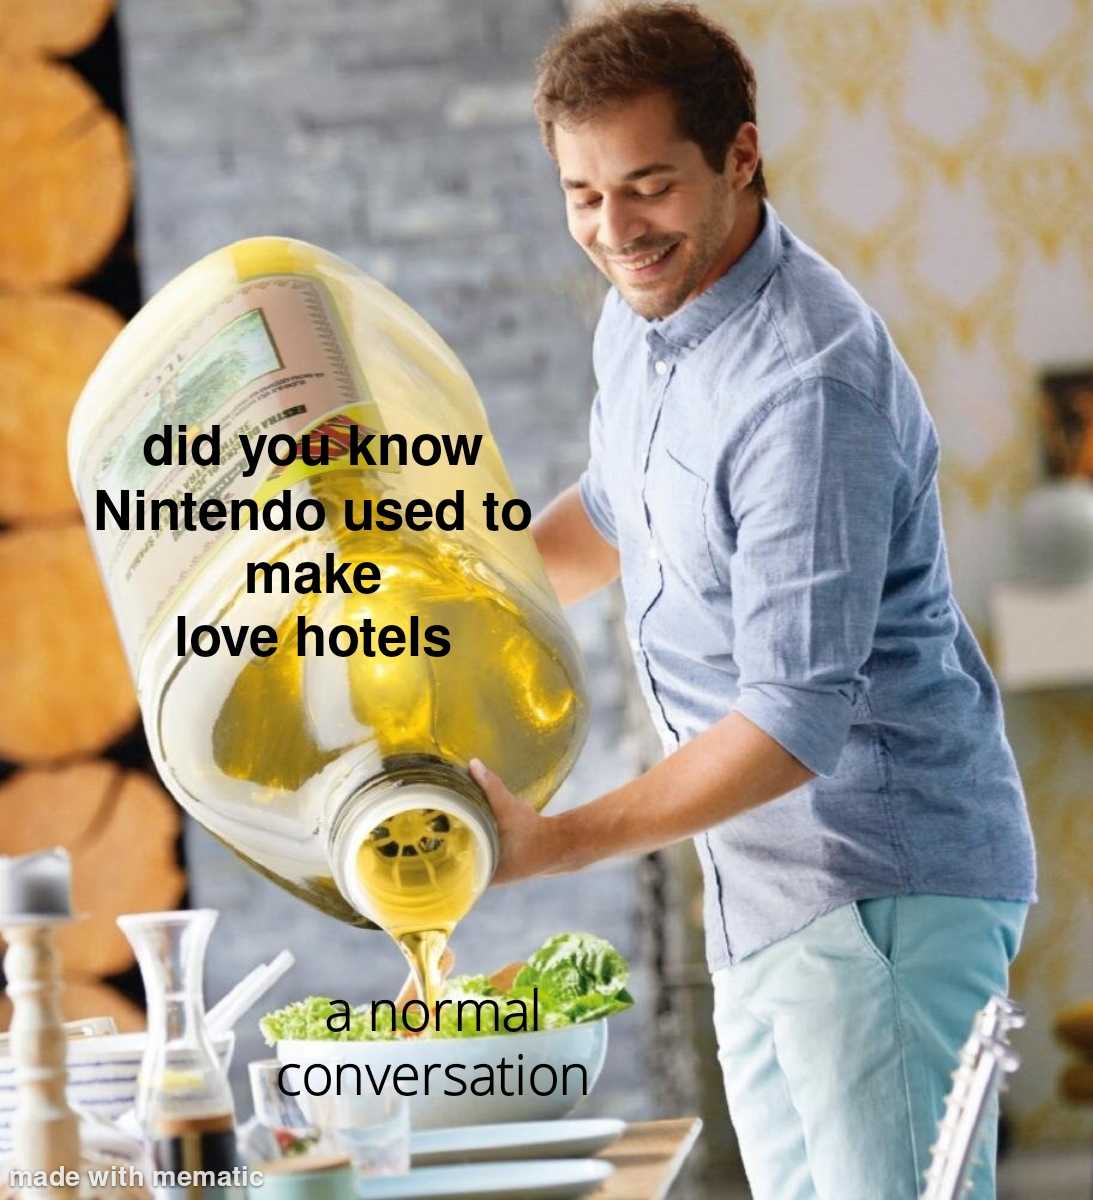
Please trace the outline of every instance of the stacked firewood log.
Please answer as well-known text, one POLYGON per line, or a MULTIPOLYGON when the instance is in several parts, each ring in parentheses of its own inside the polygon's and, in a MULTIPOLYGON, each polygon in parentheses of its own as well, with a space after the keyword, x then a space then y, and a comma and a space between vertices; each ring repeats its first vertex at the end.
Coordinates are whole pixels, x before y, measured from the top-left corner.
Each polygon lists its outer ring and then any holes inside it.
MULTIPOLYGON (((59 843, 73 856, 75 903, 88 917, 61 933, 65 1019, 112 1014, 124 1030, 142 1026, 140 1009, 104 980, 124 974, 134 964, 129 946, 113 922, 120 912, 172 908, 185 892, 177 857, 179 820, 176 807, 149 774, 107 756, 118 743, 138 736, 135 694, 69 480, 65 449, 68 417, 86 379, 124 322, 118 311, 82 290, 118 249, 131 206, 131 168, 125 128, 73 64, 63 61, 96 42, 111 16, 113 0, 3 0, 0 21, 0 388, 0 854, 16 854, 59 843)), ((9 1014, 0 1007, 0 1030, 9 1014)))

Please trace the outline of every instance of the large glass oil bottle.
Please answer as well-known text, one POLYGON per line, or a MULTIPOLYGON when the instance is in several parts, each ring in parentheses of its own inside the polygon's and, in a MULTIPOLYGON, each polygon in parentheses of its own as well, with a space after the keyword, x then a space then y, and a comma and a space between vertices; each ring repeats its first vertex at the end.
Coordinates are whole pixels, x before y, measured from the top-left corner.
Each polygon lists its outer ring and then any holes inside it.
POLYGON ((472 382, 450 349, 414 311, 353 266, 305 242, 259 237, 224 248, 193 266, 155 296, 120 335, 88 383, 69 427, 70 468, 136 681, 148 740, 162 780, 186 809, 249 864, 323 912, 357 925, 379 924, 407 943, 436 933, 418 956, 432 956, 489 881, 498 847, 488 807, 465 770, 470 757, 481 757, 520 795, 541 808, 568 772, 585 736, 586 714, 578 655, 529 533, 487 529, 482 501, 488 491, 504 502, 514 495, 472 382), (95 527, 99 489, 114 499, 204 497, 315 498, 327 516, 319 530, 162 531, 95 527), (449 653, 398 656, 297 652, 298 619, 329 631, 336 626, 447 628, 449 653), (322 563, 329 552, 337 563, 376 563, 382 585, 370 594, 299 594, 246 589, 248 562, 322 563), (374 433, 482 435, 476 464, 348 464, 346 453, 353 427, 374 433), (346 525, 344 502, 421 498, 435 505, 462 490, 463 531, 355 531, 346 525), (274 655, 179 652, 177 615, 192 627, 272 625, 280 633, 274 655), (327 438, 328 462, 273 465, 266 457, 248 478, 239 433, 288 434, 302 452, 327 438), (180 426, 188 448, 219 426, 220 464, 177 462, 180 426), (148 465, 144 440, 169 426, 175 444, 174 465, 148 465))

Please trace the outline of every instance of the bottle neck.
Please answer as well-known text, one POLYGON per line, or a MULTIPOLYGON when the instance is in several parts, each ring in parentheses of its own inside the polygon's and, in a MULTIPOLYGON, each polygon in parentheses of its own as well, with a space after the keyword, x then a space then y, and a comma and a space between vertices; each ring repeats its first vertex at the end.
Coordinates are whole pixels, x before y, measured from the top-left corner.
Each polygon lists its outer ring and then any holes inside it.
POLYGON ((328 830, 328 854, 336 884, 347 902, 364 916, 382 925, 371 908, 371 900, 362 885, 358 864, 361 849, 376 828, 399 813, 415 809, 434 809, 457 819, 468 828, 478 847, 481 870, 478 891, 484 891, 496 868, 499 855, 499 837, 492 811, 481 791, 465 772, 442 760, 424 756, 406 755, 387 758, 383 770, 356 787, 337 810, 328 830))
POLYGON ((204 1008, 201 998, 190 993, 176 993, 149 999, 147 1013, 147 1028, 149 1037, 165 1043, 189 1042, 207 1038, 204 1016, 204 1008))

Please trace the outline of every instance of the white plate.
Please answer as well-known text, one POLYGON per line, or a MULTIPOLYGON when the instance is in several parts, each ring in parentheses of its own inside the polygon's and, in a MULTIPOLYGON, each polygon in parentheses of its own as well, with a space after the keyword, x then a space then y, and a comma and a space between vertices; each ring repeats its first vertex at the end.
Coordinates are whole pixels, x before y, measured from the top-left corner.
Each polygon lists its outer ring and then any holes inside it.
POLYGON ((586 1195, 600 1186, 614 1171, 613 1165, 600 1159, 555 1159, 538 1161, 471 1164, 417 1168, 404 1176, 371 1178, 367 1180, 367 1200, 464 1200, 468 1198, 500 1200, 566 1200, 586 1195))
POLYGON ((463 1127, 415 1132, 410 1140, 414 1166, 450 1164, 465 1162, 499 1162, 533 1158, 574 1158, 594 1155, 617 1139, 625 1131, 626 1123, 618 1119, 576 1119, 463 1127))

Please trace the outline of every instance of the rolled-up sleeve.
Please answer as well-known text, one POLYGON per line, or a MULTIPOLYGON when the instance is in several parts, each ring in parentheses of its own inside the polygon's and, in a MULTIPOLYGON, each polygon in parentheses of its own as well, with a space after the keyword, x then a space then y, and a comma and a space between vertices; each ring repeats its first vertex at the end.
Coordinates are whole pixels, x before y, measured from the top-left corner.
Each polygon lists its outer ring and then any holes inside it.
POLYGON ((805 380, 775 400, 759 418, 727 467, 730 499, 737 540, 730 562, 735 659, 740 673, 736 709, 817 775, 832 775, 847 739, 866 678, 863 668, 872 653, 896 507, 908 474, 891 423, 869 398, 846 384, 826 379, 805 380))
POLYGON ((605 460, 604 428, 601 395, 598 391, 593 402, 590 421, 590 455, 588 464, 579 481, 579 494, 586 512, 599 534, 613 545, 617 545, 617 533, 612 509, 605 485, 605 460))

